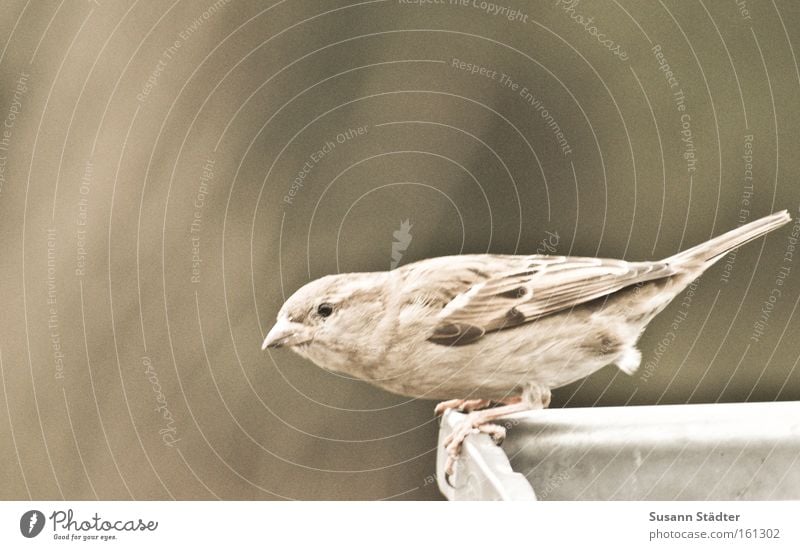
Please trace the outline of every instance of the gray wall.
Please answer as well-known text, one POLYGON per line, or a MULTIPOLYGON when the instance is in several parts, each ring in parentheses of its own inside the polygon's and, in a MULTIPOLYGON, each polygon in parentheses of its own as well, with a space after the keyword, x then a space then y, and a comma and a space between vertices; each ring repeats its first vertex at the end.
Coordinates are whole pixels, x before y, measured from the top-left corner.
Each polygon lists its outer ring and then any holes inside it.
MULTIPOLYGON (((0 195, 0 343, 3 391, 0 395, 0 499, 90 499, 439 498, 433 483, 436 431, 431 402, 410 401, 326 372, 284 351, 260 352, 260 342, 285 297, 309 280, 330 272, 389 269, 393 248, 400 263, 457 252, 531 253, 549 246, 561 253, 645 259, 663 257, 762 214, 785 208, 798 217, 800 78, 793 51, 800 47, 800 9, 794 1, 750 2, 746 18, 732 2, 504 2, 521 14, 483 12, 479 2, 409 5, 404 2, 221 1, 55 2, 4 1, 0 18, 0 118, 5 120, 0 195), (673 88, 654 51, 657 44, 676 80, 673 88), (335 146, 317 162, 310 157, 328 142, 335 146), (308 174, 292 192, 293 182, 308 161, 308 174), (472 75, 457 61, 488 69, 472 75), (683 90, 685 111, 680 111, 673 92, 683 90), (362 135, 336 137, 363 126, 362 135)), ((645 367, 631 378, 610 368, 554 393, 553 407, 800 399, 798 320, 800 252, 790 256, 789 227, 723 261, 654 321, 642 340, 645 367)))

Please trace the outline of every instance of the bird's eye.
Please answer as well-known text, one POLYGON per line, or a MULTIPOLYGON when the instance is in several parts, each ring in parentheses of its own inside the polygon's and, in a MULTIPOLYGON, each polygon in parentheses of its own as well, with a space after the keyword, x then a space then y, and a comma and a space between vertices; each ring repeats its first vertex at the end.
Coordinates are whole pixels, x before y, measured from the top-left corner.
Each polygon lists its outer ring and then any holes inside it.
POLYGON ((325 318, 329 316, 333 313, 333 305, 329 303, 321 303, 317 308, 317 312, 321 317, 325 318))

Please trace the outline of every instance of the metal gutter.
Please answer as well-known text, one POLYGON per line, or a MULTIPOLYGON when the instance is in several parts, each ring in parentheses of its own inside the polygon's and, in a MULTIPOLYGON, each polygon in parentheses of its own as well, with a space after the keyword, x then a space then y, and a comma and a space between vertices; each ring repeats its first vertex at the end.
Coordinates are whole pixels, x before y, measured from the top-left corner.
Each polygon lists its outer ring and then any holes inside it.
POLYGON ((443 469, 446 455, 440 443, 465 415, 451 411, 444 416, 440 430, 437 469, 440 490, 450 500, 621 500, 765 500, 800 499, 800 402, 641 406, 555 409, 522 413, 503 419, 502 424, 511 426, 502 447, 495 446, 488 434, 475 434, 468 437, 450 485, 444 480, 443 469))

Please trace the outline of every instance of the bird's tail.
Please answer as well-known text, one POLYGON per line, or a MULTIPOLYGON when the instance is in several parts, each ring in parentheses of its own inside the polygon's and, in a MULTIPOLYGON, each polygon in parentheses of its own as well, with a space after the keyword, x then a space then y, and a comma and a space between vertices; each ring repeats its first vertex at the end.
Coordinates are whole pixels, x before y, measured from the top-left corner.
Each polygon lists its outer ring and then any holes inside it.
POLYGON ((679 253, 665 260, 666 263, 675 264, 693 264, 707 267, 721 258, 731 250, 759 237, 791 221, 788 211, 783 210, 741 226, 701 244, 679 253))

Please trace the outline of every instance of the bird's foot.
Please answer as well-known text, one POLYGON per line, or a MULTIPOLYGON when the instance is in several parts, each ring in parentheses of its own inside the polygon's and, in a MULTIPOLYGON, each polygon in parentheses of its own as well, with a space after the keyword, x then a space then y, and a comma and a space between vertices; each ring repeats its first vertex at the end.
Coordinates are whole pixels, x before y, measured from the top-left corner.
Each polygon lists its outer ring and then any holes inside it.
POLYGON ((456 409, 462 412, 471 412, 491 406, 491 401, 483 399, 452 399, 450 400, 441 402, 436 405, 435 410, 435 415, 441 415, 448 410, 456 409))
POLYGON ((464 441, 467 436, 474 433, 488 433, 498 445, 502 442, 506 434, 506 427, 490 423, 507 415, 534 409, 540 409, 546 407, 550 400, 550 390, 546 387, 532 384, 521 396, 513 396, 503 400, 503 406, 470 412, 453 430, 445 439, 443 443, 448 455, 445 466, 445 476, 449 484, 449 478, 453 473, 455 463, 460 453, 464 441))
POLYGON ((485 433, 491 436, 494 442, 499 445, 504 440, 506 433, 506 429, 502 426, 492 423, 487 420, 485 415, 480 412, 471 412, 467 416, 448 436, 444 442, 448 455, 445 467, 445 472, 447 476, 452 476, 455 463, 459 456, 464 440, 468 435, 476 433, 485 433))

